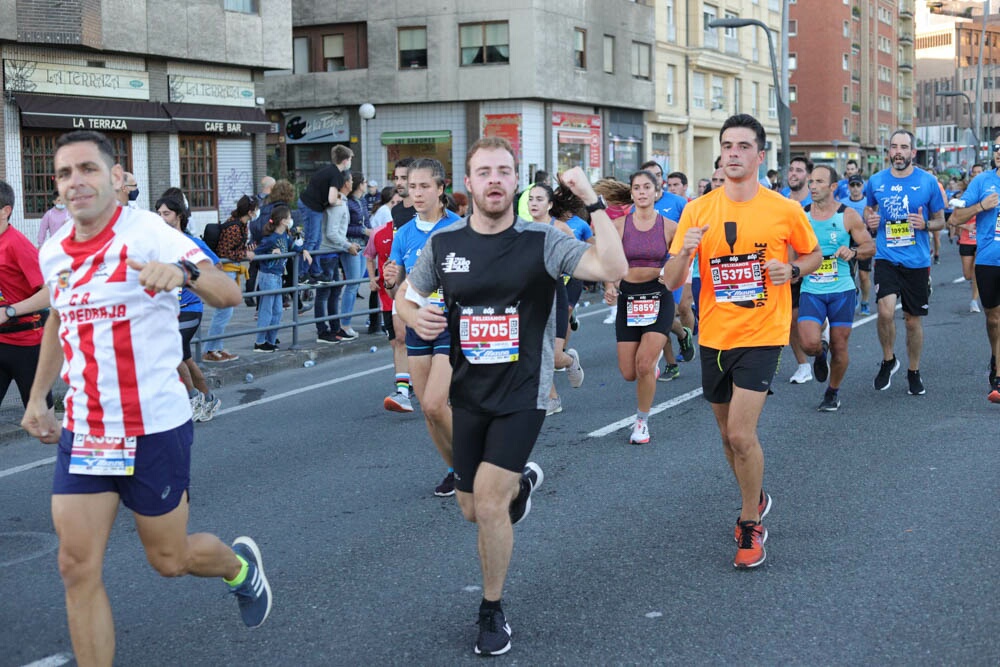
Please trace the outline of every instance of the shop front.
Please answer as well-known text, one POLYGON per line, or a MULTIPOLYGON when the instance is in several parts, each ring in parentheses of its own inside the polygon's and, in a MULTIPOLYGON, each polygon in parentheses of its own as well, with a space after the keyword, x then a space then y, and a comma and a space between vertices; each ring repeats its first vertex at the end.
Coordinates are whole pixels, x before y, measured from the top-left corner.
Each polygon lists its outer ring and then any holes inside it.
POLYGON ((407 157, 412 158, 433 158, 439 160, 444 167, 445 172, 450 179, 454 173, 453 169, 452 152, 453 145, 452 132, 448 130, 430 130, 426 131, 392 132, 383 132, 380 136, 380 142, 385 151, 386 164, 391 166, 399 160, 407 157))
POLYGON ((552 127, 557 150, 557 168, 560 173, 579 165, 585 170, 591 180, 595 181, 601 177, 602 161, 602 120, 600 115, 555 111, 552 115, 552 127))
POLYGON ((348 111, 342 107, 323 109, 295 110, 284 112, 283 117, 282 135, 286 146, 288 170, 292 181, 304 187, 310 176, 321 168, 330 164, 332 146, 339 144, 351 147, 351 138, 348 111))

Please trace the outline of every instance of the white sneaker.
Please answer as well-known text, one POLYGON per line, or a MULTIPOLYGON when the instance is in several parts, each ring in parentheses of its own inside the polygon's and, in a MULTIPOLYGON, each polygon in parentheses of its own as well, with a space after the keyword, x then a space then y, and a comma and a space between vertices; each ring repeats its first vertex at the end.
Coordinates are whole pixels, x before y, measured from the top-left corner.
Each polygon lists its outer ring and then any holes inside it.
POLYGON ((617 306, 612 306, 608 314, 604 320, 603 319, 603 324, 614 324, 616 320, 617 316, 617 306))
POLYGON ((981 308, 976 300, 971 300, 970 304, 969 313, 982 313, 981 308))
POLYGON ((807 383, 813 379, 812 372, 809 363, 799 365, 795 373, 791 377, 789 381, 790 383, 801 384, 807 383))
POLYGON ((648 427, 646 420, 637 418, 636 420, 629 440, 630 444, 646 444, 650 442, 650 437, 648 427))
POLYGON ((546 412, 546 416, 550 416, 562 412, 561 398, 557 396, 553 398, 551 396, 548 400, 548 406, 546 412))
POLYGON ((574 349, 568 349, 565 353, 573 359, 573 363, 567 369, 568 380, 571 387, 578 388, 583 384, 585 374, 580 363, 578 352, 574 349))
POLYGON ((205 422, 211 421, 221 406, 221 399, 217 398, 217 397, 210 401, 206 399, 203 401, 200 418, 196 421, 205 422))
POLYGON ((204 403, 204 395, 199 392, 195 396, 190 398, 190 402, 192 413, 192 419, 194 422, 198 422, 202 421, 202 414, 204 403))
POLYGON ((389 411, 405 413, 413 412, 412 403, 407 395, 400 391, 385 398, 383 404, 385 409, 389 411))
POLYGON ((343 332, 348 338, 353 339, 358 338, 359 335, 352 327, 349 326, 345 327, 341 327, 343 332))

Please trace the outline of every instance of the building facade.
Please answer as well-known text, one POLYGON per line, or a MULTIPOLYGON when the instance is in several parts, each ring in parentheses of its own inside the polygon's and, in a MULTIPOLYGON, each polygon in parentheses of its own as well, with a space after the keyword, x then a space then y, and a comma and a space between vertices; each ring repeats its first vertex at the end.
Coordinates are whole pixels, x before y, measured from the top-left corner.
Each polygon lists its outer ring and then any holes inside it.
POLYGON ((14 219, 30 237, 54 198, 53 144, 60 134, 75 129, 96 129, 108 134, 124 169, 133 173, 139 186, 138 206, 148 209, 164 189, 179 185, 189 198, 194 229, 226 217, 240 195, 253 193, 265 167, 265 136, 272 126, 263 113, 260 82, 265 69, 287 68, 291 60, 291 11, 284 0, 215 0, 197 3, 175 0, 63 0, 54 12, 53 3, 36 0, 9 0, 0 5, 0 56, 3 62, 4 100, 0 124, 4 137, 0 176, 12 184, 18 196, 14 219))
POLYGON ((983 24, 980 17, 929 15, 925 9, 916 37, 916 52, 919 72, 916 88, 916 106, 918 119, 917 140, 920 159, 939 170, 952 168, 967 171, 975 161, 985 161, 987 147, 1000 128, 1000 21, 994 14, 987 22, 983 47, 982 86, 978 92, 980 42, 982 38, 983 24), (978 139, 980 149, 978 156, 975 147, 978 139))
POLYGON ((899 127, 914 132, 915 122, 913 102, 915 18, 916 0, 798 0, 790 5, 789 39, 790 105, 792 112, 791 137, 792 153, 807 156, 817 163, 831 164, 842 171, 848 159, 858 160, 864 173, 878 171, 886 165, 886 146, 891 133, 899 127))
POLYGON ((462 190, 467 147, 481 135, 499 135, 510 139, 519 158, 521 186, 526 185, 536 170, 560 171, 579 164, 595 179, 607 173, 623 177, 638 167, 645 157, 643 114, 653 108, 654 71, 652 29, 654 10, 650 4, 628 0, 572 0, 558 4, 540 0, 501 0, 487 5, 469 0, 445 3, 424 0, 388 0, 376 3, 322 3, 298 0, 293 1, 293 69, 269 74, 263 80, 269 116, 281 129, 268 146, 269 162, 300 183, 330 159, 330 147, 339 143, 355 149, 354 169, 382 183, 389 179, 395 161, 406 156, 432 156, 441 160, 451 181, 462 190), (374 118, 362 118, 360 106, 374 105, 374 118))
POLYGON ((647 141, 651 156, 663 165, 664 172, 680 171, 688 175, 691 190, 698 179, 711 176, 719 149, 719 132, 725 119, 735 113, 749 113, 761 121, 768 135, 767 162, 764 169, 777 167, 777 151, 780 141, 777 100, 766 33, 757 27, 731 28, 708 28, 712 19, 738 18, 759 20, 775 33, 775 56, 780 59, 781 1, 777 0, 656 0, 656 108, 646 115, 647 141))

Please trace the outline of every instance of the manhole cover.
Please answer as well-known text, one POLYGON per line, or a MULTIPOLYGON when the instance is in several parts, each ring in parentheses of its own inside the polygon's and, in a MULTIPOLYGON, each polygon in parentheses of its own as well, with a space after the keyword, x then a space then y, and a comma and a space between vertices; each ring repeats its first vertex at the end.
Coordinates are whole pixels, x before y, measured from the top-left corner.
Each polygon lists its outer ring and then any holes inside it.
POLYGON ((55 534, 36 532, 9 532, 0 534, 0 568, 7 567, 43 556, 54 551, 58 548, 58 538, 55 534))

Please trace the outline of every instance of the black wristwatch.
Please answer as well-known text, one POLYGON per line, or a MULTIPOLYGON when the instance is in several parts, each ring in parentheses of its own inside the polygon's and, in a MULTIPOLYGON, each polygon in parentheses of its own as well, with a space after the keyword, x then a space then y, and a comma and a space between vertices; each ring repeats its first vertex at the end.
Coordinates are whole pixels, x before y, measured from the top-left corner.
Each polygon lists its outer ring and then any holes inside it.
POLYGON ((598 195, 597 201, 591 204, 586 205, 586 209, 589 213, 593 213, 599 210, 605 210, 607 207, 605 200, 602 195, 598 195))
POLYGON ((793 280, 799 278, 801 274, 801 270, 799 266, 791 262, 791 277, 793 280))
POLYGON ((197 266, 197 265, 190 261, 185 259, 177 262, 176 265, 184 271, 185 275, 185 281, 183 284, 184 287, 191 285, 197 281, 200 276, 200 271, 197 266))
POLYGON ((5 307, 4 311, 9 320, 17 317, 16 309, 11 304, 5 307))

